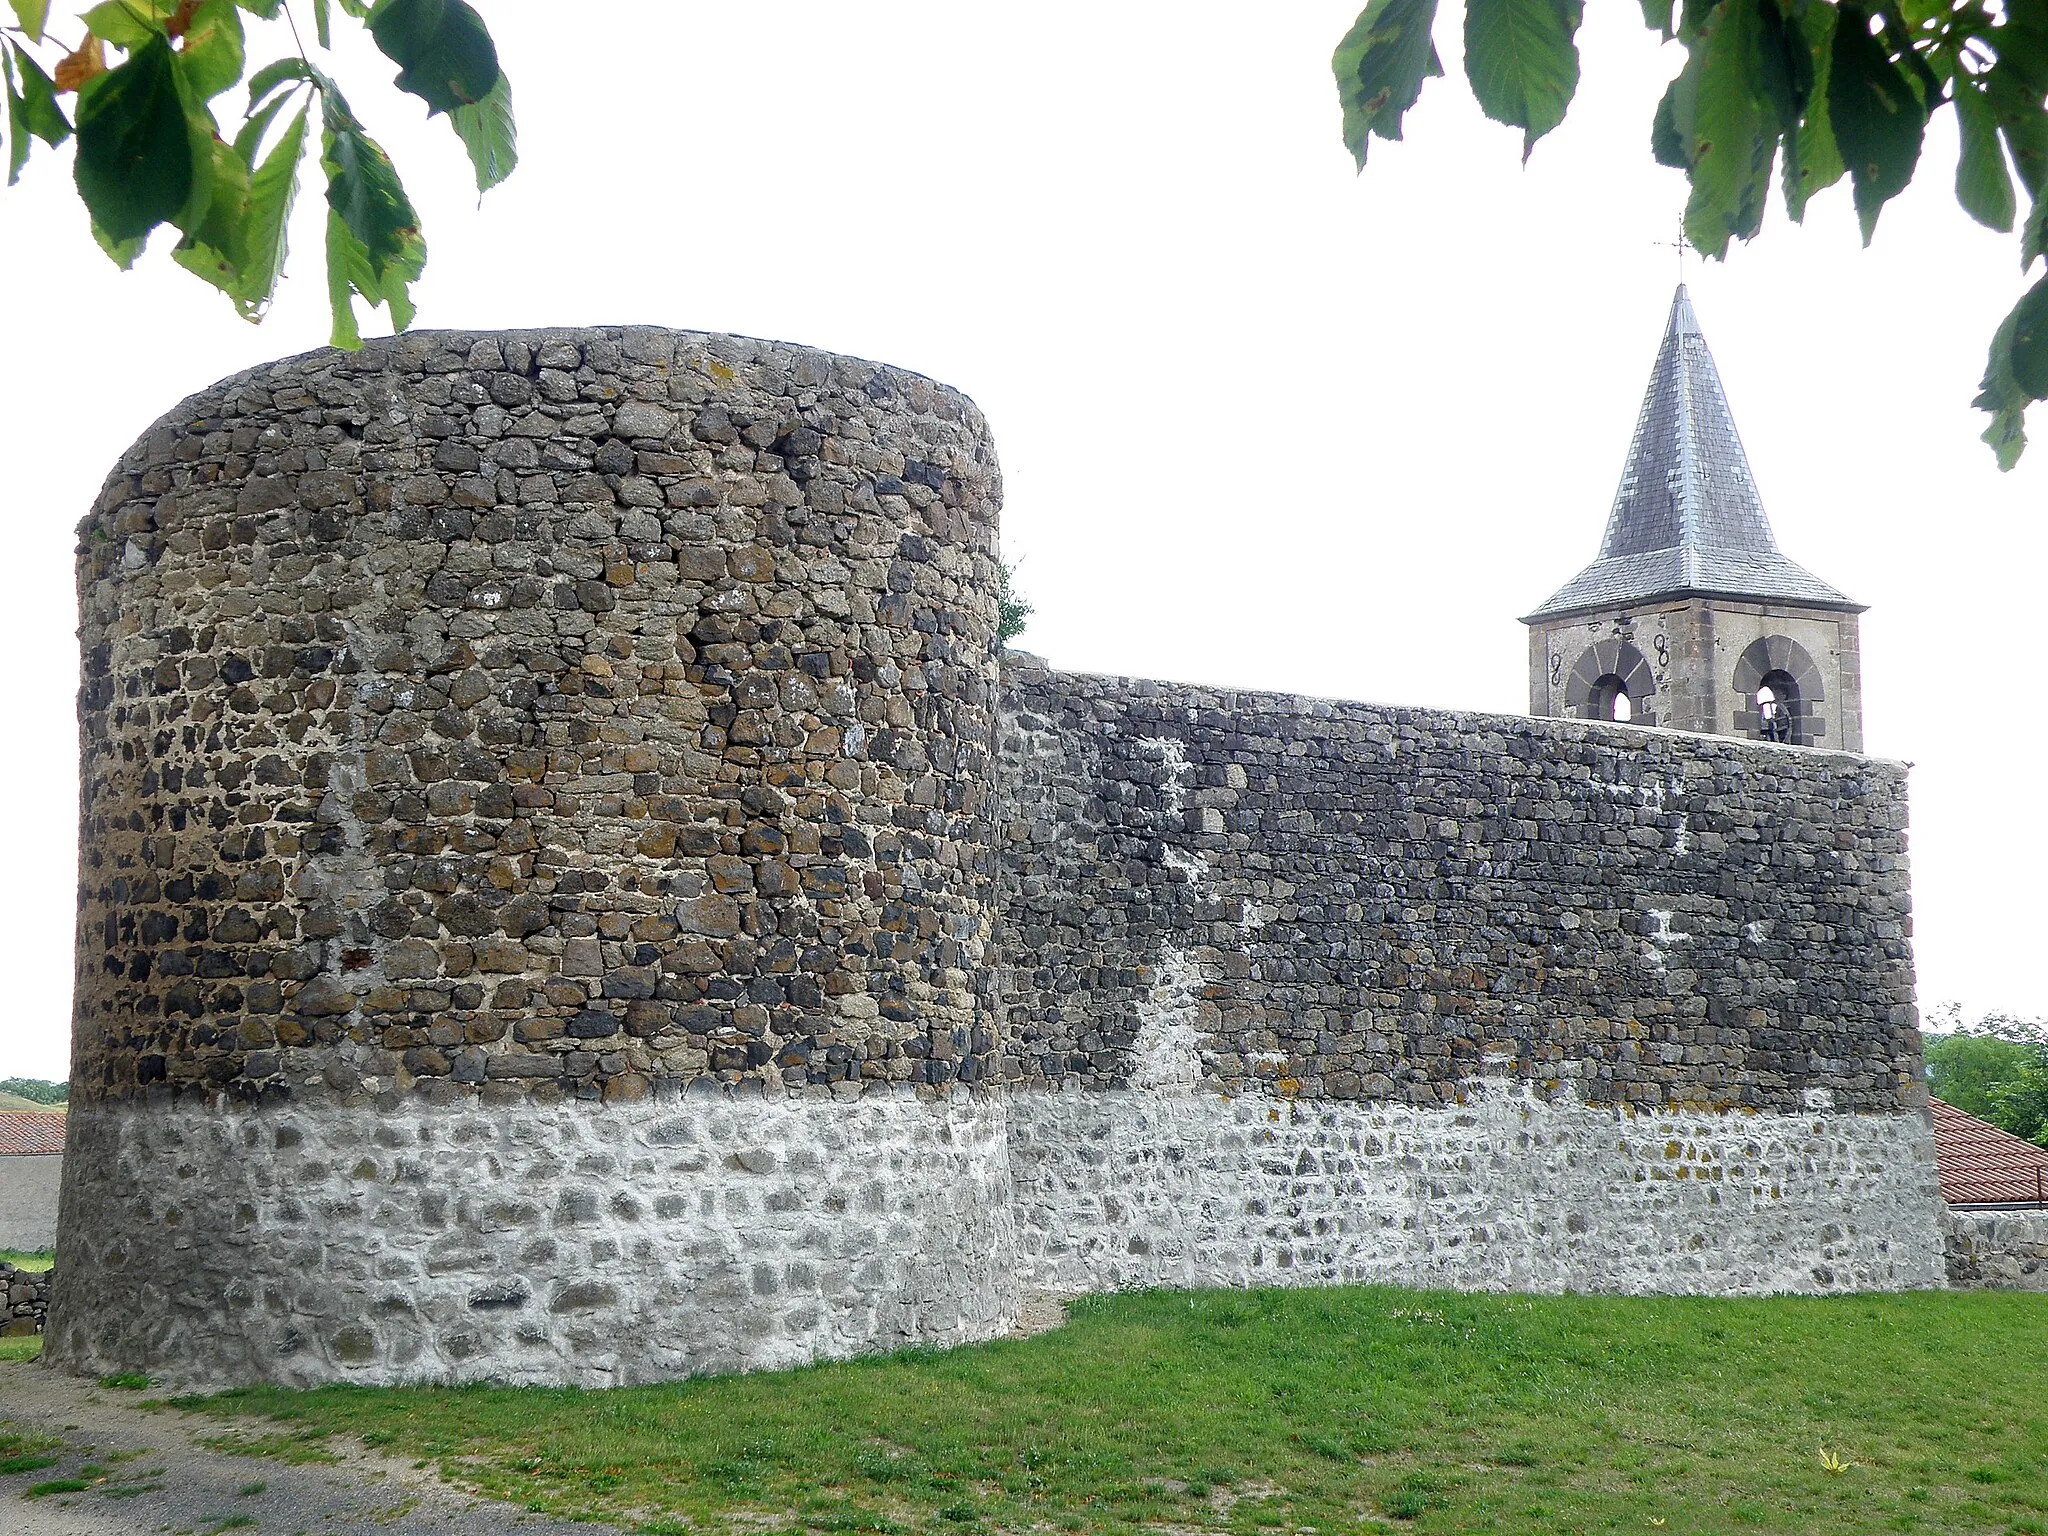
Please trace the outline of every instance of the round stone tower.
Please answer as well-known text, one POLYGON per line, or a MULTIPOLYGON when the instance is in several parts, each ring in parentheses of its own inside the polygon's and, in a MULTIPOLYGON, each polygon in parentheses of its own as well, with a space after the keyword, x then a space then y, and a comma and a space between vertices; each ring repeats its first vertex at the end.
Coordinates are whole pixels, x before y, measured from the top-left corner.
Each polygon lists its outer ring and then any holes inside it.
POLYGON ((261 366, 188 399, 129 450, 80 532, 82 800, 73 1093, 50 1358, 85 1372, 140 1371, 175 1382, 489 1379, 604 1384, 989 1336, 1016 1310, 1002 1114, 989 1096, 992 770, 999 476, 987 427, 970 400, 924 378, 851 358, 744 338, 629 328, 408 336, 261 366))

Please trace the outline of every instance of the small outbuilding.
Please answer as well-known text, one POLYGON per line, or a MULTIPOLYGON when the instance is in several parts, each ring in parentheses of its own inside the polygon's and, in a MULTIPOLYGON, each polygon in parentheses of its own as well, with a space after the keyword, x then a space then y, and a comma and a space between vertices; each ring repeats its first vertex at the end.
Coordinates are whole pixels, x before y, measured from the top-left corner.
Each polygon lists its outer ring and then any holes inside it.
POLYGON ((38 1252, 55 1247, 60 1180, 67 1116, 61 1111, 0 1111, 0 1251, 38 1252))
POLYGON ((2026 1141, 1938 1099, 1932 1099, 1933 1131, 1938 1174, 1944 1200, 1951 1209, 2035 1209, 2048 1207, 2048 1150, 2026 1141))
POLYGON ((1946 1268, 1950 1285, 1961 1288, 2048 1290, 2048 1150, 2026 1141, 1936 1098, 1931 1103, 1938 1178, 1947 1207, 1944 1230, 1946 1268))

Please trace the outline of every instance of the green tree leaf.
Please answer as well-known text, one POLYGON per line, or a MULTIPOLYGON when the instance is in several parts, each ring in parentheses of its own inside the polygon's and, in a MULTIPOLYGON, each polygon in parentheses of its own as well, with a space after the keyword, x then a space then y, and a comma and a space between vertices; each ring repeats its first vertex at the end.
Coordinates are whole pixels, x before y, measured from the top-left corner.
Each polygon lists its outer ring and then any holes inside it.
POLYGON ((2016 207, 2014 191, 1999 137, 1995 114, 1981 89, 1966 76, 1959 75, 1955 82, 1954 100, 1960 129, 1961 143, 1956 179, 1956 196, 1961 206, 1979 222, 2002 233, 2012 230, 2016 207))
POLYGON ((1465 22, 1465 72, 1482 109, 1493 120, 1525 129, 1524 162, 1536 142, 1561 122, 1574 95, 1580 72, 1575 36, 1584 11, 1580 0, 1468 0, 1465 22))
POLYGON ((17 45, 9 45, 0 64, 0 72, 4 72, 11 140, 8 185, 15 184, 31 150, 31 136, 40 138, 53 147, 71 135, 71 126, 58 104, 52 82, 31 55, 17 45))
MULTIPOLYGON (((2039 199, 2048 188, 2048 114, 2042 110, 2042 86, 2023 78, 2015 65, 2016 54, 2009 51, 1981 81, 1985 95, 1996 117, 2014 168, 2031 198, 2039 199)), ((2011 23, 2000 31, 2016 30, 2011 23)))
POLYGON ((290 94, 277 96, 250 114, 233 141, 235 151, 245 165, 254 168, 257 151, 270 125, 291 99, 290 94))
POLYGON ((83 13, 82 18, 91 32, 113 46, 131 52, 146 45, 152 37, 163 37, 175 7, 152 0, 104 0, 83 13))
POLYGON ((395 330, 404 330, 411 323, 415 312, 409 296, 409 283, 417 278, 425 260, 425 244, 418 241, 406 260, 394 264, 380 277, 370 264, 368 254, 339 214, 330 209, 327 230, 327 250, 330 302, 333 324, 331 345, 352 351, 362 343, 352 307, 352 294, 360 294, 372 304, 387 304, 395 330))
POLYGON ((2035 261, 2048 254, 2048 198, 2035 200, 2022 229, 2021 256, 2023 273, 2029 270, 2035 261))
POLYGON ((21 28, 33 43, 42 41, 48 14, 49 0, 11 0, 12 9, 21 28))
MULTIPOLYGON (((2002 472, 2012 469, 2025 449, 2024 415, 2031 398, 2015 376, 2012 361, 2012 345, 2021 314, 2018 305, 2000 324, 1991 344, 1985 373, 1974 406, 1991 414, 1992 421, 1981 436, 1993 449, 2002 472)), ((2021 307, 2048 286, 2046 279, 2021 299, 2021 307)))
POLYGON ((2013 381, 2032 399, 2048 398, 2048 277, 2028 290, 2011 313, 2010 365, 2013 381))
POLYGON ((1890 58, 1884 45, 1871 34, 1869 13, 1856 6, 1843 3, 1833 37, 1828 82, 1828 101, 1833 132, 1854 186, 1854 197, 1865 245, 1870 242, 1881 208, 1910 182, 1919 157, 1927 113, 1916 87, 1890 58))
POLYGON ((1691 96, 1682 88, 1674 99, 1674 115, 1685 138, 1691 166, 1691 191, 1685 215, 1686 236, 1703 255, 1724 258, 1730 238, 1751 239, 1760 227, 1778 136, 1779 106, 1765 99, 1762 52, 1768 40, 1758 9, 1771 0, 1722 0, 1704 21, 1700 38, 1693 44, 1700 61, 1691 96))
POLYGON ((362 129, 331 82, 323 80, 322 168, 326 175, 330 214, 327 243, 330 295, 336 346, 352 347, 360 344, 352 310, 351 293, 389 308, 396 329, 404 329, 414 314, 408 286, 422 271, 427 253, 416 215, 387 155, 362 129))
POLYGON ((1640 0, 1646 26, 1660 33, 1665 40, 1670 41, 1674 35, 1673 17, 1674 7, 1673 0, 1640 0))
POLYGON ((481 102, 457 107, 450 114, 450 122, 469 153, 480 194, 505 180, 517 165, 516 129, 513 115, 509 82, 503 74, 481 102))
POLYGON ((244 223, 249 187, 249 168, 232 147, 213 136, 206 143, 205 199, 188 206, 177 221, 186 235, 171 252, 177 263, 232 296, 244 265, 244 223))
POLYGON ((1673 79, 1660 101, 1652 123, 1652 154, 1657 163, 1677 170, 1690 170, 1690 164, 1685 138, 1678 128, 1676 116, 1676 100, 1679 90, 1679 80, 1673 79))
POLYGON ((1416 103, 1423 80, 1445 73, 1430 37, 1436 12, 1436 0, 1372 0, 1339 44, 1331 60, 1343 114, 1343 139, 1361 170, 1366 163, 1369 135, 1396 142, 1402 137, 1402 116, 1416 103))
POLYGON ((54 148, 71 135, 72 127, 59 104, 53 83, 34 58, 18 48, 13 50, 15 63, 18 68, 29 131, 54 148))
POLYGON ((501 74, 495 46, 480 15, 463 0, 380 0, 368 13, 368 25, 380 50, 402 67, 394 83, 428 103, 430 115, 484 100, 501 74))
POLYGON ((114 239, 95 220, 90 225, 94 240, 116 265, 123 270, 129 270, 145 246, 145 237, 138 236, 126 239, 114 239))
POLYGON ((11 49, 0 55, 0 73, 4 73, 7 101, 8 128, 10 148, 8 174, 8 186, 16 183, 29 155, 32 141, 28 127, 26 105, 16 85, 11 49))
POLYGON ((196 10, 184 34, 179 57, 184 83, 199 101, 209 100, 240 80, 244 66, 244 34, 235 0, 207 0, 196 10))
POLYGON ((234 297, 245 318, 258 321, 271 303, 285 264, 289 215, 296 195, 299 163, 307 136, 309 109, 302 108, 250 179, 245 232, 246 266, 234 297))
POLYGON ((418 220, 387 153, 364 132, 336 91, 323 91, 323 168, 328 179, 328 202, 363 248, 373 270, 379 273, 402 256, 409 244, 418 239, 418 220))
POLYGON ((138 48, 123 64, 87 82, 79 92, 75 181, 95 224, 117 246, 141 237, 185 208, 194 191, 195 174, 184 104, 177 86, 175 62, 168 40, 159 34, 138 48))
POLYGON ((1785 136, 1783 191, 1786 210, 1793 222, 1802 222, 1806 205, 1813 195, 1838 181, 1846 173, 1832 130, 1828 101, 1833 32, 1837 18, 1836 6, 1823 0, 1801 0, 1792 16, 1792 45, 1804 47, 1809 63, 1809 83, 1798 121, 1785 136))
POLYGON ((276 60, 258 70, 248 80, 249 108, 252 113, 265 96, 285 82, 313 80, 315 73, 302 58, 289 57, 276 60))

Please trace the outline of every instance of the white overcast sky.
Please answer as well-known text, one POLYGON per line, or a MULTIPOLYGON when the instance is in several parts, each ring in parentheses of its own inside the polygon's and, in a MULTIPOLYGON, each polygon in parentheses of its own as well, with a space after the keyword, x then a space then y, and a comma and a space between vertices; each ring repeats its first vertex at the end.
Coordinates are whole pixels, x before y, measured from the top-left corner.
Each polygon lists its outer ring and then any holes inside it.
MULTIPOLYGON (((1007 479, 1003 542, 1037 611, 1022 644, 1064 667, 1516 713, 1526 708, 1525 613, 1595 553, 1671 293, 1683 179, 1649 160, 1649 120, 1680 52, 1655 43, 1629 4, 1587 8, 1583 84, 1569 121, 1521 166, 1518 134, 1481 119, 1460 76, 1457 8, 1437 28, 1451 77, 1429 82, 1403 144, 1377 144, 1361 177, 1342 148, 1327 61, 1358 0, 984 3, 822 0, 583 4, 481 0, 514 84, 524 162, 479 208, 454 136, 386 85, 393 66, 356 46, 335 70, 406 176, 432 247, 418 324, 468 328, 642 322, 791 339, 915 368, 972 394, 992 420, 1007 479)), ((1816 199, 1803 230, 1774 213, 1761 239, 1687 278, 1784 551, 1863 602, 1868 748, 1910 761, 1921 1001, 2048 1014, 2042 971, 2043 580, 2048 440, 2011 475, 1997 474, 1970 406, 1991 331, 2023 287, 2013 242, 1969 223, 1951 197, 1955 137, 1944 112, 1913 186, 1860 251, 1846 185, 1816 199)), ((66 1072, 75 830, 72 530, 121 450, 187 393, 244 366, 325 342, 317 187, 303 192, 288 284, 260 329, 154 251, 125 276, 98 254, 70 189, 68 156, 40 152, 0 205, 9 359, 0 383, 13 587, 0 612, 11 699, 1 781, 9 809, 0 1075, 66 1072)))

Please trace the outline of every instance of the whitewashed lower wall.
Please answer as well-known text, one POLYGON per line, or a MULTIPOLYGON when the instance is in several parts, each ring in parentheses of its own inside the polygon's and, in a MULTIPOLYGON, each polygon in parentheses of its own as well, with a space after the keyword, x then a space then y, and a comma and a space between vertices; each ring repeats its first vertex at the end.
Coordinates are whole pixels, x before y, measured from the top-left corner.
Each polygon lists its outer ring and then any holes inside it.
POLYGON ((1942 1216, 1927 1122, 1917 1114, 1648 1113, 1539 1100, 1510 1085, 1478 1083, 1465 1106, 1430 1109, 1140 1090, 916 1098, 685 1099, 661 1105, 365 1110, 74 1110, 49 1358, 83 1374, 142 1371, 173 1386, 480 1380, 610 1386, 987 1338, 1012 1324, 1021 1286, 1070 1293, 1152 1285, 1213 1286, 1374 1282, 1500 1290, 1745 1294, 1938 1287, 1944 1280, 1942 1216))
POLYGON ((1939 1287, 1944 1281, 1941 1210, 1929 1124, 1921 1114, 1650 1113, 1539 1100, 1510 1085, 1478 1084, 1465 1106, 1433 1109, 1129 1091, 1017 1094, 1008 1106, 1020 1271, 1027 1286, 1071 1293, 1139 1286, 1299 1285, 1368 1282, 1494 1290, 1744 1294, 1939 1287))
POLYGON ((986 1338, 1009 1327, 1019 1309, 1002 1109, 989 1097, 732 1100, 723 1096, 631 1105, 374 1111, 75 1109, 48 1358, 82 1374, 141 1371, 169 1384, 461 1381, 615 1385, 986 1338))

